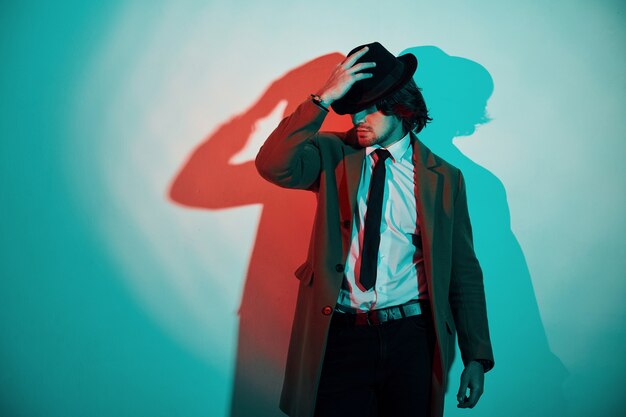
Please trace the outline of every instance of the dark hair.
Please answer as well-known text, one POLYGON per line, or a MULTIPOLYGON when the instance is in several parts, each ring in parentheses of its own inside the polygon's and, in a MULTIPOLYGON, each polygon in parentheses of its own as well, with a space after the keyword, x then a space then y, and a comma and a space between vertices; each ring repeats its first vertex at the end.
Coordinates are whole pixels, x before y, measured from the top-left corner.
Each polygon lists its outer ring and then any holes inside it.
POLYGON ((403 85, 400 89, 376 103, 377 109, 387 116, 394 115, 402 120, 404 132, 414 131, 418 133, 424 128, 426 124, 433 120, 428 115, 428 111, 420 88, 416 84, 412 77, 410 80, 403 85))

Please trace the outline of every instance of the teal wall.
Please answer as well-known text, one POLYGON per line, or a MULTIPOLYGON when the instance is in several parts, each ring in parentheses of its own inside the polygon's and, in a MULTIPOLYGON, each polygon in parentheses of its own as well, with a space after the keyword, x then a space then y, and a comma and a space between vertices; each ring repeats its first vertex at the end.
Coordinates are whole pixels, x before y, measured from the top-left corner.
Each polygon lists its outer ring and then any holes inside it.
MULTIPOLYGON (((421 62, 416 76, 436 119, 421 137, 434 150, 465 171, 478 254, 483 265, 497 368, 486 375, 485 395, 470 415, 551 416, 615 416, 621 408, 619 389, 626 373, 622 350, 626 342, 624 180, 626 81, 625 6, 617 1, 496 2, 480 1, 302 2, 109 2, 105 6, 76 2, 3 3, 0 7, 0 296, 0 416, 228 416, 238 377, 238 311, 251 273, 249 266, 258 251, 261 219, 269 205, 252 199, 220 208, 181 203, 170 195, 170 186, 192 155, 226 122, 248 114, 274 80, 314 58, 378 39, 393 52, 413 51, 421 62)), ((248 143, 232 155, 231 166, 247 166, 264 138, 297 99, 277 102, 250 125, 248 143)), ((264 394, 270 405, 277 399, 287 336, 281 335, 264 394)), ((285 288, 261 298, 268 305, 292 305, 295 280, 286 277, 285 288)), ((446 415, 467 415, 453 405, 461 364, 453 365, 446 415)), ((268 258, 264 267, 280 262, 268 258)))

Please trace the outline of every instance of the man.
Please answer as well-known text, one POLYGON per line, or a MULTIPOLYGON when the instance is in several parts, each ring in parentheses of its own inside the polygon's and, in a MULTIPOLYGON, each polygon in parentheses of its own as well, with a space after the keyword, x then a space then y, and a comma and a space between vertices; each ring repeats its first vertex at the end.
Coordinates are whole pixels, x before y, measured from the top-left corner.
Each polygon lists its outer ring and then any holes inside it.
POLYGON ((473 408, 483 391, 484 373, 494 366, 487 321, 482 272, 474 252, 463 176, 459 170, 432 153, 415 136, 430 120, 421 94, 412 79, 418 63, 411 53, 396 58, 377 42, 356 48, 334 70, 325 85, 279 124, 260 150, 255 163, 260 174, 271 183, 284 187, 315 191, 318 201, 307 261, 295 272, 300 282, 280 407, 290 416, 442 416, 447 374, 454 351, 454 336, 457 331, 464 367, 458 394, 459 408, 473 408), (318 132, 330 106, 337 114, 350 114, 355 127, 347 132, 318 132))

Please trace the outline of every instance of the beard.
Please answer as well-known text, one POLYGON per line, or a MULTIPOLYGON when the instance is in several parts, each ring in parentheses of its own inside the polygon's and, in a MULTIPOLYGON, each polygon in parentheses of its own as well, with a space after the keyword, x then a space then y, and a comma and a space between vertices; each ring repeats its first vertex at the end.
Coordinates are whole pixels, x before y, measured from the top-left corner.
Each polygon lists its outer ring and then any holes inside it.
POLYGON ((384 142, 388 139, 391 132, 387 132, 380 136, 377 136, 374 131, 370 130, 364 131, 357 131, 356 135, 359 146, 364 148, 370 146, 384 142))

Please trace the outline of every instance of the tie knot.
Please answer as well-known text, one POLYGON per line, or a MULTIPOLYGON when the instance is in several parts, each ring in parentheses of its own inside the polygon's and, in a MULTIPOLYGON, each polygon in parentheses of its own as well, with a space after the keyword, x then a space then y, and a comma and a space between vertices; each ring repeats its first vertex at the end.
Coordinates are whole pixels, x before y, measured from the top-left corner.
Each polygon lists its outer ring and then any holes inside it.
POLYGON ((378 165, 378 162, 384 162, 387 158, 391 156, 391 155, 389 151, 385 149, 380 148, 374 151, 377 157, 377 162, 376 162, 378 165))

